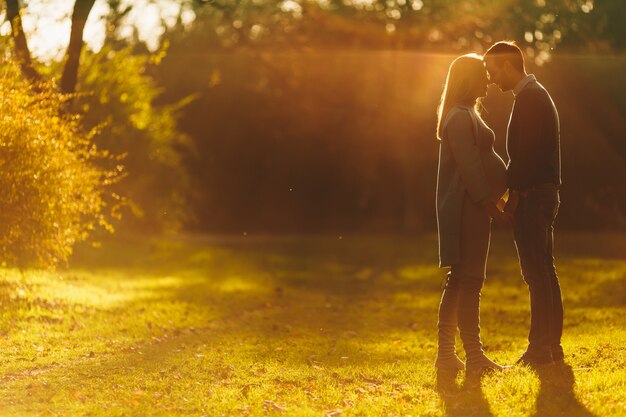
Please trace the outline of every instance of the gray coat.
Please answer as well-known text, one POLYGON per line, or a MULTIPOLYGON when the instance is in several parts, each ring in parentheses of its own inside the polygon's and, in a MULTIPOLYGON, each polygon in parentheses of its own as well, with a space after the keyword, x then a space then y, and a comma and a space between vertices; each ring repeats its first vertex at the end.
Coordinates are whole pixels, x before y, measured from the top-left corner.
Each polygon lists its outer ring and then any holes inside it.
POLYGON ((477 116, 472 108, 465 106, 457 105, 448 111, 442 126, 442 139, 440 144, 438 176, 437 181, 437 218, 438 226, 440 267, 447 267, 460 262, 460 249, 461 221, 464 198, 466 191, 473 202, 478 203, 491 196, 491 190, 487 180, 476 139, 477 133, 477 116))

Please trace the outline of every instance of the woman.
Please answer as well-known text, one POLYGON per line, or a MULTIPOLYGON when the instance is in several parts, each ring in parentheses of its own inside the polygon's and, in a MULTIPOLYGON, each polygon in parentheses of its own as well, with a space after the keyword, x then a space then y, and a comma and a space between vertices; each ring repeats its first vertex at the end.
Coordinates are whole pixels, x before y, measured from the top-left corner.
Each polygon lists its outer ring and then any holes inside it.
POLYGON ((491 219, 498 225, 511 224, 510 215, 501 211, 497 206, 506 189, 506 166, 493 149, 494 133, 484 122, 478 113, 479 99, 485 96, 488 83, 487 74, 481 57, 475 53, 456 58, 450 66, 438 110, 437 136, 440 141, 439 163, 437 189, 437 214, 439 238, 440 267, 450 267, 439 308, 438 333, 438 352, 435 364, 439 377, 448 374, 455 375, 465 367, 468 374, 480 374, 489 370, 503 369, 484 355, 480 336, 479 317, 480 294, 485 278, 486 263, 490 239, 491 219), (466 355, 467 365, 459 359, 455 350, 455 337, 458 326, 466 355))

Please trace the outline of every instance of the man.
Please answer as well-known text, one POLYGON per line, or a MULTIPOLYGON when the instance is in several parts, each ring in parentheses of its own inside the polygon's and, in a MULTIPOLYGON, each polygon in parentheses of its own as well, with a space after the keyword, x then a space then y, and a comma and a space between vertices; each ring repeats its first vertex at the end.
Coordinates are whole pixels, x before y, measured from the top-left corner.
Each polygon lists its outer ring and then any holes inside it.
POLYGON ((531 322, 527 350, 516 363, 535 367, 556 361, 561 362, 564 356, 561 341, 563 322, 563 310, 560 287, 553 258, 553 227, 559 205, 559 188, 561 184, 560 165, 559 120, 557 111, 551 97, 542 85, 538 83, 534 75, 526 73, 522 51, 512 42, 497 42, 484 54, 484 62, 490 78, 503 92, 512 90, 515 98, 509 122, 506 141, 509 158, 507 169, 507 184, 509 188, 509 199, 504 210, 514 214, 514 235, 523 277, 529 288, 531 309, 531 322))

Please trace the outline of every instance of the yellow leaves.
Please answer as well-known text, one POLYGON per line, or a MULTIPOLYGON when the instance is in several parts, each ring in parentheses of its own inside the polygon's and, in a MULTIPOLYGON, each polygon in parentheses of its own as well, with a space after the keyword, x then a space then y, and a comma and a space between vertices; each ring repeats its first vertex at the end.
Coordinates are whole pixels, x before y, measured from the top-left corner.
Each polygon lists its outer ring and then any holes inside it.
POLYGON ((0 100, 0 114, 6 115, 0 119, 0 141, 5 158, 0 175, 0 187, 4 192, 0 197, 0 253, 9 265, 47 267, 67 259, 74 243, 87 237, 104 206, 100 189, 104 172, 93 163, 99 156, 80 126, 79 117, 59 113, 65 99, 49 89, 35 94, 10 67, 7 63, 2 68, 8 71, 0 81, 0 96, 11 95, 11 100, 0 100))
POLYGON ((160 49, 155 53, 151 55, 149 59, 149 63, 153 65, 158 65, 160 64, 162 60, 167 54, 170 45, 170 41, 168 40, 164 40, 161 45, 160 49))

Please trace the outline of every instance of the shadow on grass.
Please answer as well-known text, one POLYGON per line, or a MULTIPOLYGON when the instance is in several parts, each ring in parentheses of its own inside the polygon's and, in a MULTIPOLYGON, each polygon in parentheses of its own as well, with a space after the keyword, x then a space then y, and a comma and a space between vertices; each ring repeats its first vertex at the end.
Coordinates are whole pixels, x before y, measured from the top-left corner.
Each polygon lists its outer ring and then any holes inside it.
MULTIPOLYGON (((75 286, 87 285, 114 295, 126 292, 129 296, 111 307, 103 307, 81 318, 87 330, 94 320, 107 321, 127 314, 129 320, 149 324, 151 331, 141 330, 145 338, 134 345, 121 346, 119 351, 99 353, 45 366, 34 364, 26 369, 44 373, 54 384, 35 388, 26 396, 14 395, 30 383, 29 372, 0 376, 9 394, 7 398, 19 410, 29 404, 45 405, 56 389, 58 403, 87 390, 96 398, 103 386, 95 380, 108 381, 106 387, 132 397, 137 384, 142 392, 166 385, 179 372, 182 381, 198 381, 202 384, 220 386, 227 381, 246 381, 246 385, 293 386, 311 391, 315 385, 349 384, 367 390, 391 384, 396 377, 392 371, 380 372, 401 362, 413 374, 419 371, 434 353, 434 336, 439 280, 434 275, 427 255, 413 253, 420 242, 407 241, 401 244, 374 239, 326 243, 325 239, 194 244, 161 243, 141 245, 131 243, 100 252, 101 257, 76 259, 71 270, 63 273, 66 280, 75 280, 75 286), (168 324, 167 311, 173 305, 189 311, 191 319, 168 324), (277 376, 256 375, 264 367, 285 369, 284 382, 276 382, 277 376), (159 319, 141 314, 146 308, 159 315, 159 319), (407 267, 414 268, 404 276, 396 272, 407 267), (339 381, 332 375, 336 372, 342 375, 339 381), (180 363, 193 363, 188 369, 180 363)), ((92 336, 115 339, 115 320, 109 325, 98 325, 103 332, 92 336)), ((63 305, 55 308, 68 312, 74 308, 65 299, 63 305)), ((15 309, 17 300, 7 299, 7 308, 15 309)), ((179 389, 196 389, 194 384, 179 389)), ((196 397, 203 398, 207 394, 198 392, 196 397)), ((83 338, 88 331, 78 330, 83 338)), ((190 405, 192 413, 200 409, 190 405)), ((69 337, 79 340, 76 332, 69 337)))
MULTIPOLYGON (((261 337, 270 337, 285 328, 295 331, 317 331, 321 326, 335 337, 345 332, 389 334, 411 327, 417 330, 414 336, 434 341, 437 304, 441 293, 440 285, 444 272, 436 268, 436 236, 422 236, 418 238, 396 237, 346 237, 341 240, 324 237, 234 237, 228 238, 188 237, 177 240, 130 240, 112 245, 99 252, 100 257, 89 251, 77 254, 74 264, 87 270, 109 269, 127 272, 130 278, 135 274, 159 275, 172 274, 181 278, 181 285, 153 292, 154 302, 177 300, 199 308, 212 308, 224 315, 237 317, 245 329, 245 322, 256 323, 249 328, 261 337), (224 290, 233 281, 238 284, 224 290)), ((513 340, 524 334, 519 325, 526 326, 527 311, 511 306, 526 306, 525 291, 519 272, 512 242, 508 234, 495 234, 493 238, 491 275, 485 285, 498 291, 516 295, 507 306, 494 305, 487 297, 483 310, 486 322, 507 320, 508 325, 497 327, 497 336, 513 340)), ((601 306, 601 300, 609 296, 619 306, 624 295, 623 280, 610 282, 602 293, 593 298, 601 306)), ((565 277, 564 294, 569 291, 565 277)), ((599 284, 590 282, 583 287, 599 284)))
POLYGON ((480 386, 480 381, 474 381, 466 379, 461 387, 457 387, 454 381, 438 381, 438 387, 437 391, 445 407, 445 417, 489 417, 493 416, 486 398, 480 386))
MULTIPOLYGON (((292 386, 292 390, 310 390, 312 386, 340 384, 348 380, 350 384, 369 386, 374 378, 379 385, 381 365, 392 365, 399 362, 411 364, 408 369, 421 367, 414 353, 397 349, 391 352, 368 351, 368 345, 363 340, 349 339, 340 343, 339 349, 334 338, 300 336, 264 326, 262 318, 250 322, 241 317, 232 317, 206 329, 185 330, 166 337, 137 345, 111 355, 95 356, 41 370, 47 380, 55 382, 48 385, 37 384, 36 389, 29 389, 27 396, 5 397, 0 390, 0 399, 18 410, 37 410, 39 406, 51 407, 50 400, 54 395, 56 404, 62 404, 66 397, 71 401, 92 399, 98 403, 104 400, 97 391, 113 390, 115 398, 105 400, 111 406, 144 401, 134 397, 137 390, 161 392, 164 388, 174 403, 194 396, 206 402, 207 394, 203 387, 229 387, 232 381, 237 393, 238 402, 246 402, 248 387, 269 385, 281 392, 283 386, 292 386), (342 354, 350 358, 352 368, 356 363, 361 372, 343 371, 342 354), (285 373, 265 375, 265 368, 281 368, 285 373), (345 381, 334 375, 337 371, 345 375, 345 381), (104 390, 101 381, 107 381, 104 390)), ((6 392, 19 392, 30 381, 23 381, 24 374, 0 377, 6 392)), ((196 415, 202 414, 202 408, 193 402, 177 410, 196 415)), ((236 409, 232 409, 228 415, 236 415, 236 409)))
POLYGON ((256 314, 264 317, 261 324, 299 326, 305 329, 326 328, 352 332, 378 324, 378 330, 391 331, 400 327, 432 327, 440 294, 440 282, 443 275, 436 267, 436 247, 432 238, 362 237, 347 237, 341 240, 316 236, 296 238, 184 238, 179 241, 127 241, 103 248, 98 258, 90 251, 78 251, 72 266, 88 271, 128 271, 128 276, 171 274, 181 278, 181 285, 154 293, 154 301, 179 300, 198 307, 212 307, 227 315, 237 315, 238 309, 242 319, 256 314))
MULTIPOLYGON (((536 398, 533 417, 598 417, 579 402, 574 392, 575 379, 572 367, 567 365, 559 366, 546 366, 535 371, 539 380, 539 392, 536 398)), ((449 379, 437 382, 437 391, 445 407, 445 417, 486 417, 493 416, 486 398, 481 388, 479 381, 465 380, 459 389, 455 381, 449 379)))
POLYGON ((568 365, 553 367, 552 366, 540 368, 537 373, 540 383, 540 390, 536 400, 536 412, 533 417, 596 417, 596 415, 590 412, 584 405, 579 402, 574 393, 575 379, 572 367, 568 365))
MULTIPOLYGON (((103 290, 137 292, 137 296, 120 302, 119 313, 132 315, 140 308, 159 309, 164 313, 175 303, 192 312, 195 322, 167 324, 167 314, 162 314, 159 322, 170 334, 148 334, 146 339, 118 354, 98 356, 65 364, 54 371, 57 378, 63 378, 68 387, 80 387, 83 376, 90 369, 100 376, 125 377, 129 362, 157 381, 168 378, 160 373, 169 369, 179 360, 197 361, 202 382, 218 383, 227 376, 245 373, 244 364, 255 367, 258 362, 276 364, 312 377, 319 373, 350 366, 354 369, 371 370, 378 377, 377 366, 402 362, 415 372, 434 357, 436 316, 440 293, 439 285, 444 273, 436 268, 435 240, 431 238, 403 239, 378 238, 347 238, 340 241, 327 238, 310 238, 155 241, 130 241, 98 253, 78 254, 73 264, 80 282, 81 270, 93 273, 95 286, 98 279, 108 280, 103 290), (228 351, 237 352, 238 363, 231 372, 228 351), (199 357, 210 352, 222 358, 211 361, 199 357), (150 287, 148 282, 159 280, 170 284, 150 287), (141 349, 142 355, 132 354, 141 349)), ((537 402, 537 416, 593 416, 575 399, 572 368, 559 377, 540 375, 541 389, 537 402), (569 410, 567 414, 553 414, 562 410, 569 410)), ((489 405, 480 387, 468 386, 455 393, 441 394, 448 416, 492 416, 489 405)), ((497 291, 524 292, 515 261, 506 249, 492 268, 496 277, 502 278, 497 291)), ((500 311, 510 324, 497 329, 500 337, 519 332, 518 313, 513 314, 508 306, 500 311)), ((2 296, 11 289, 0 286, 0 299, 7 303, 7 308, 15 308, 18 301, 2 296)), ((292 378, 294 385, 304 384, 298 376, 292 378)), ((510 303, 526 302, 516 296, 510 303)), ((483 312, 494 314, 490 304, 483 312)), ((118 313, 108 309, 108 318, 118 313)))

